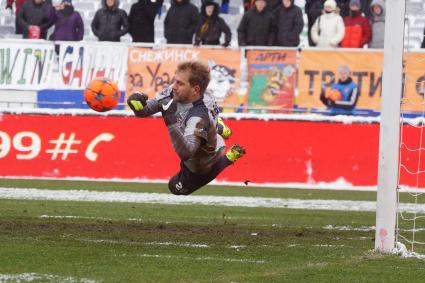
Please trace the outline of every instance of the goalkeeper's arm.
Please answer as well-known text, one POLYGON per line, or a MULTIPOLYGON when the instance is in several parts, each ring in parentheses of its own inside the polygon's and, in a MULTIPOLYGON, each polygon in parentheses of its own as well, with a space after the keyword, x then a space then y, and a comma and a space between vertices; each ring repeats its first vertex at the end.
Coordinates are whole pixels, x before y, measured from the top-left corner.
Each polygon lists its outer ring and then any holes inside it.
POLYGON ((143 93, 138 92, 129 96, 127 100, 127 103, 130 108, 134 112, 137 117, 145 117, 150 116, 161 111, 162 107, 161 109, 159 103, 157 100, 148 100, 148 96, 147 95, 143 93))

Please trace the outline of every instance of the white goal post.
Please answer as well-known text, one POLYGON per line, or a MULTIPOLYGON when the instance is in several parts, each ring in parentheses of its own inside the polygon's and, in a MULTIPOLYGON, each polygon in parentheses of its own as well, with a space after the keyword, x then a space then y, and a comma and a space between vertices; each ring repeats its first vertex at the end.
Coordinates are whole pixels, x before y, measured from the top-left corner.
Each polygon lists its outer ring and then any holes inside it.
POLYGON ((381 109, 380 135, 379 148, 378 183, 376 217, 375 250, 384 253, 390 252, 394 249, 396 240, 395 235, 397 212, 397 190, 399 174, 400 115, 402 88, 403 62, 405 10, 405 0, 386 0, 384 59, 383 68, 382 86, 381 109))

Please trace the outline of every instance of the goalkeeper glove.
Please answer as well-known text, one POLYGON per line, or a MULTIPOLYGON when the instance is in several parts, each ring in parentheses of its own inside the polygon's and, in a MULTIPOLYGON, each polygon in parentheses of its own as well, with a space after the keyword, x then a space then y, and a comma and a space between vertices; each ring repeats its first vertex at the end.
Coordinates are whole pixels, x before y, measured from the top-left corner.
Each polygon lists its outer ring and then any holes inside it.
POLYGON ((141 111, 145 107, 147 103, 148 97, 146 94, 139 92, 137 92, 132 94, 128 97, 127 102, 128 106, 134 111, 141 111))

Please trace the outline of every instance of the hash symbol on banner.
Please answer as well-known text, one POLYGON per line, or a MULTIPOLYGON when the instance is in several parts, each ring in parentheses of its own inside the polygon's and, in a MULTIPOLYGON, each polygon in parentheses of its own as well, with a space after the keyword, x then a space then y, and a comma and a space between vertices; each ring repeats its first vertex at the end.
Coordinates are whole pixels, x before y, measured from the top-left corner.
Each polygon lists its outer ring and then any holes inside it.
POLYGON ((57 155, 62 155, 61 159, 66 160, 68 156, 68 154, 73 154, 78 153, 78 150, 72 149, 73 144, 80 144, 82 140, 75 140, 75 133, 71 133, 68 139, 65 139, 65 133, 61 133, 58 139, 56 140, 52 140, 48 141, 52 144, 55 144, 55 147, 52 149, 48 149, 47 148, 46 153, 51 153, 52 155, 51 160, 55 160, 59 156, 57 155))

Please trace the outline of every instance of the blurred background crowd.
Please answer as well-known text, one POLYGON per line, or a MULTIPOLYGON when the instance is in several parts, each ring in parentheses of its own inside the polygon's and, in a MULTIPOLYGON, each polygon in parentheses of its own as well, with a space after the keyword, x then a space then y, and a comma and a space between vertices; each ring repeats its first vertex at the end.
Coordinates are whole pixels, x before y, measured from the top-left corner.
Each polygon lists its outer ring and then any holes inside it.
MULTIPOLYGON (((137 42, 169 44, 218 45, 224 46, 268 46, 299 47, 316 46, 322 48, 383 48, 385 21, 385 0, 215 0, 120 0, 38 0, 2 0, 2 10, 0 24, 0 38, 37 38, 61 41, 72 41, 87 40, 137 42)), ((410 16, 409 44, 413 47, 424 47, 425 5, 421 0, 409 0, 408 5, 410 16)))

